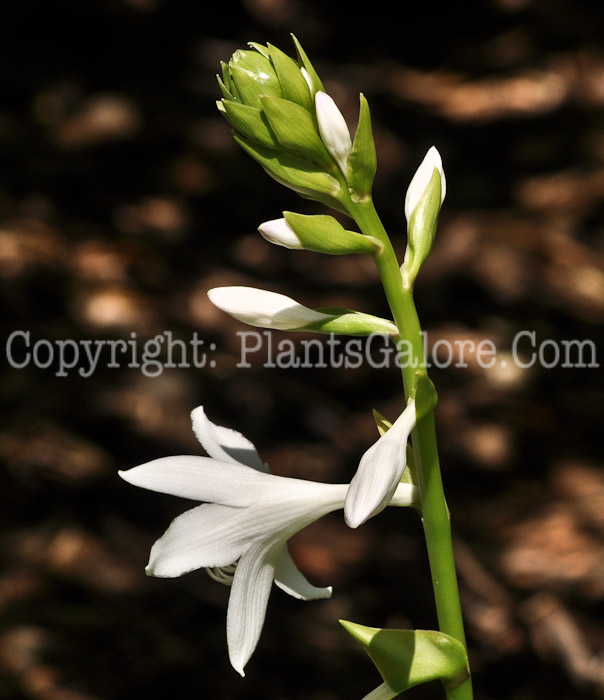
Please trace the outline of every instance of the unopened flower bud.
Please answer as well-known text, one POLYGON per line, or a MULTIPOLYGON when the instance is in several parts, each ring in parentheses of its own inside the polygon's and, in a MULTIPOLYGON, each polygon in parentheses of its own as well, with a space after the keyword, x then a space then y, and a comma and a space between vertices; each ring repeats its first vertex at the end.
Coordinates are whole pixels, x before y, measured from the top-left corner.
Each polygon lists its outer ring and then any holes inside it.
POLYGON ((208 291, 208 295, 212 303, 219 308, 237 319, 252 326, 284 330, 294 330, 318 322, 331 319, 329 315, 307 308, 294 300, 282 294, 260 289, 241 286, 231 286, 215 288, 208 291))
POLYGON ((346 309, 334 308, 318 310, 311 309, 282 294, 255 288, 239 286, 215 288, 208 291, 208 296, 213 304, 240 321, 256 327, 283 330, 300 330, 347 335, 366 336, 376 333, 384 335, 396 336, 399 331, 393 321, 346 309))
POLYGON ((260 225, 258 230, 265 239, 271 243, 290 249, 304 249, 302 243, 294 231, 284 217, 266 222, 260 225))
POLYGON ((332 98, 326 92, 320 91, 315 94, 315 103, 317 119, 320 134, 323 142, 345 176, 347 175, 347 159, 352 147, 352 141, 348 127, 342 114, 332 98))
POLYGON ((303 215, 290 212, 284 212, 284 218, 266 222, 259 227, 259 231, 264 238, 270 242, 291 249, 300 249, 335 255, 366 253, 374 255, 382 251, 383 245, 374 237, 347 230, 333 217, 325 215, 303 215))
POLYGON ((446 181, 440 155, 435 147, 431 147, 415 174, 409 186, 405 200, 405 213, 407 220, 408 242, 404 260, 401 270, 404 285, 407 289, 412 287, 419 271, 430 253, 435 236, 438 217, 446 192, 446 181))
POLYGON ((424 194, 432 178, 435 168, 440 176, 440 185, 441 189, 440 198, 440 206, 444 202, 446 191, 446 181, 442 165, 441 156, 436 148, 432 146, 427 153, 412 179, 407 191, 405 201, 405 215, 408 223, 415 208, 424 194))

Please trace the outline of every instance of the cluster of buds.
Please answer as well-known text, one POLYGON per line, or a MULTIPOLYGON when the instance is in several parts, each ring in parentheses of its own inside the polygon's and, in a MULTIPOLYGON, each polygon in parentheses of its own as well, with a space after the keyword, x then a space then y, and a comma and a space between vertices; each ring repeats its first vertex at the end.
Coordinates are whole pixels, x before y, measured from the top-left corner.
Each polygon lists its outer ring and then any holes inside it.
POLYGON ((223 99, 216 104, 235 131, 234 138, 247 153, 257 160, 271 177, 305 197, 321 202, 339 211, 349 213, 350 203, 369 198, 376 168, 376 157, 368 105, 362 94, 358 126, 353 143, 346 121, 332 99, 325 91, 320 79, 299 43, 294 37, 298 58, 297 62, 274 46, 251 43, 249 49, 236 51, 228 63, 222 63, 222 78, 218 78, 223 99))

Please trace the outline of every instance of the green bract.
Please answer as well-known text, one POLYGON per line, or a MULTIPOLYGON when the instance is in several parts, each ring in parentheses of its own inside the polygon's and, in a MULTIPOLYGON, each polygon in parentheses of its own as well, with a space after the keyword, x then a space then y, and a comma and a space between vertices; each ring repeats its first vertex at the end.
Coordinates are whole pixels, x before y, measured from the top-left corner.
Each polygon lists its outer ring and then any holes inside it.
POLYGON ((367 236, 345 229, 335 218, 325 215, 304 215, 285 211, 283 215, 288 224, 298 237, 304 249, 330 254, 339 255, 355 253, 362 253, 377 254, 382 250, 383 246, 379 241, 371 236, 367 236))
POLYGON ((351 152, 348 157, 348 184, 353 201, 358 202, 369 199, 371 195, 373 181, 377 167, 377 157, 372 132, 370 112, 368 103, 365 97, 361 93, 360 98, 360 106, 359 119, 351 152))
POLYGON ((433 680, 440 680, 446 688, 456 688, 469 678, 467 654, 463 644, 449 635, 437 631, 427 630, 405 630, 373 628, 341 620, 340 622, 353 638, 363 646, 384 679, 385 685, 380 697, 385 698, 392 698, 412 687, 433 680))
POLYGON ((328 319, 308 324, 297 330, 302 330, 358 336, 366 336, 374 334, 379 334, 391 336, 395 336, 399 333, 396 326, 392 321, 364 313, 345 309, 329 307, 316 309, 320 312, 332 316, 328 319))

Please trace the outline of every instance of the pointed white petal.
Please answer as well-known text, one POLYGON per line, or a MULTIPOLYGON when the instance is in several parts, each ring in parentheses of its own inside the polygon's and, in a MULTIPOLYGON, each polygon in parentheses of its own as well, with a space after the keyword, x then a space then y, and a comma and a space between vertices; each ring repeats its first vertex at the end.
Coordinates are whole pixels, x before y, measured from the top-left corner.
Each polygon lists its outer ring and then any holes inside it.
POLYGON ((303 249, 303 245, 294 231, 284 218, 272 220, 260 225, 258 229, 261 235, 268 241, 274 244, 290 249, 303 249))
POLYGON ((149 563, 146 569, 148 575, 160 577, 178 577, 185 573, 204 567, 220 567, 232 564, 243 554, 254 534, 246 526, 245 520, 242 516, 247 509, 236 508, 212 504, 204 504, 185 512, 174 520, 166 532, 153 546, 151 550, 149 563))
POLYGON ((347 159, 352 147, 352 142, 349 129, 343 116, 333 99, 326 92, 318 91, 315 96, 315 103, 318 126, 321 137, 328 150, 338 164, 345 177, 347 176, 347 159))
POLYGON ((234 430, 214 424, 207 417, 203 407, 199 406, 191 412, 192 426, 197 438, 210 457, 215 459, 244 465, 263 472, 270 471, 260 458, 254 445, 240 433, 234 430))
POLYGON ((244 677, 244 669, 258 642, 264 622, 266 610, 276 564, 284 543, 272 541, 271 543, 260 542, 249 550, 240 560, 236 570, 229 600, 227 615, 227 640, 230 660, 233 668, 244 677))
POLYGON ((389 430, 372 445, 363 456, 357 471, 350 484, 345 503, 345 520, 349 526, 355 528, 387 506, 396 490, 406 464, 406 446, 408 437, 416 422, 415 402, 411 401, 389 430))
POLYGON ((263 480, 272 476, 262 475, 257 471, 236 463, 219 461, 209 457, 191 456, 173 456, 159 459, 118 473, 124 480, 136 486, 159 492, 199 501, 235 506, 245 506, 252 502, 256 491, 266 488, 263 480))
POLYGON ((310 584, 295 564, 286 546, 283 550, 275 571, 275 582, 283 591, 296 598, 303 600, 330 598, 332 594, 332 587, 316 587, 310 584))
POLYGON ((441 205, 445 198, 446 192, 446 180, 442 164, 441 156, 436 148, 432 146, 427 153, 412 179, 406 194, 405 203, 405 215, 408 222, 412 213, 422 196, 433 174, 435 168, 438 170, 441 180, 441 205))
POLYGON ((288 330, 297 329, 312 323, 333 318, 326 314, 309 309, 290 298, 281 294, 255 288, 238 286, 214 288, 208 291, 208 295, 212 303, 219 308, 237 319, 252 326, 288 330))

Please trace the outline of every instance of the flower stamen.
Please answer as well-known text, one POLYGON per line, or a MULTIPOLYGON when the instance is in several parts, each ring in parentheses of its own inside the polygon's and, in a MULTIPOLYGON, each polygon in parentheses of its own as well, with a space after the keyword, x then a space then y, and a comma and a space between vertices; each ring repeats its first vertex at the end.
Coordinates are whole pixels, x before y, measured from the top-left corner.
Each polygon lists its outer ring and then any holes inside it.
POLYGON ((234 562, 233 564, 221 567, 205 567, 208 574, 212 579, 220 583, 229 587, 232 585, 234 576, 237 566, 237 562, 234 562))

